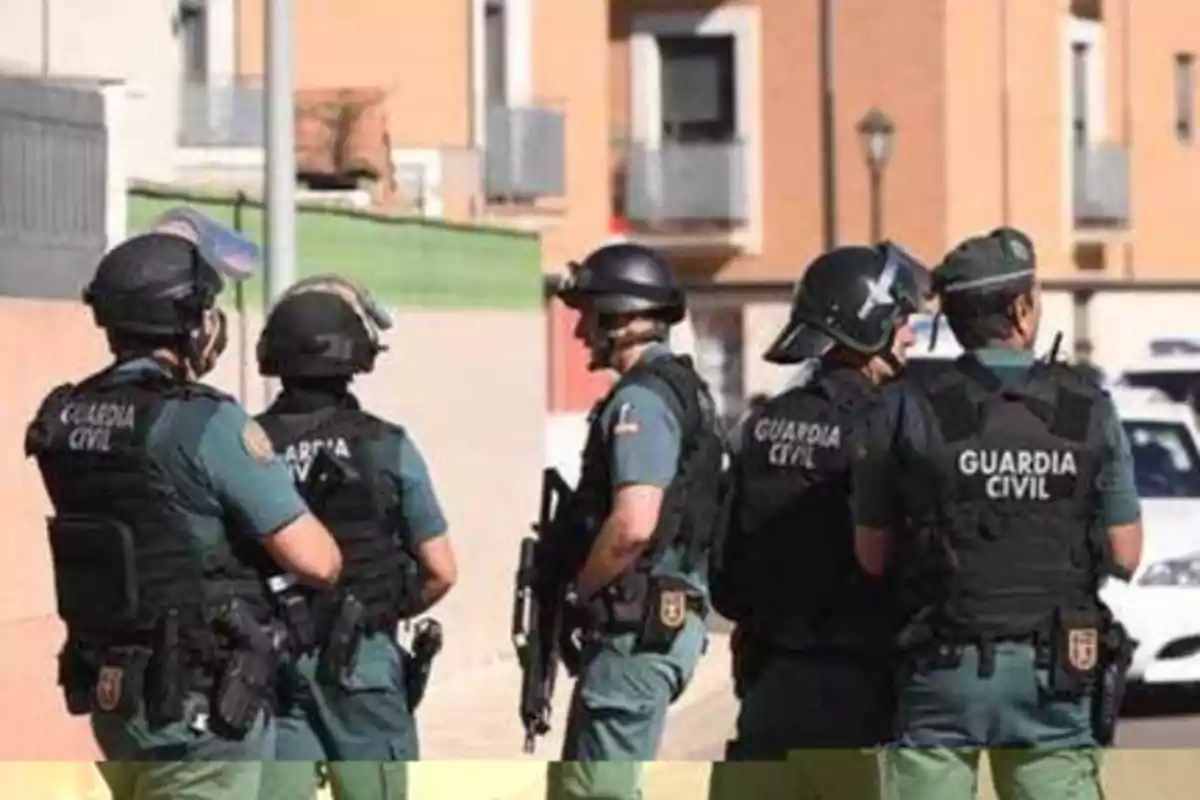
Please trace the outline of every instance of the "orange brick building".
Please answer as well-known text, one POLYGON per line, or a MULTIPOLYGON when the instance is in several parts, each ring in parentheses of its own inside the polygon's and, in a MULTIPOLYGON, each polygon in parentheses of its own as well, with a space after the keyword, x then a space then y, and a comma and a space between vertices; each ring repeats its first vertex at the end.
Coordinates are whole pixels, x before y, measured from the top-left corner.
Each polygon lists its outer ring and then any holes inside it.
MULTIPOLYGON (((475 0, 471 2, 364 0, 348 5, 296 0, 298 87, 383 86, 401 173, 409 162, 436 165, 439 214, 495 219, 541 229, 548 274, 618 230, 671 252, 690 286, 697 353, 732 414, 746 392, 772 385, 779 377, 757 357, 784 312, 790 282, 825 243, 825 213, 820 0, 475 0)), ((991 0, 836 0, 830 28, 834 209, 838 241, 870 238, 870 180, 855 125, 873 107, 894 122, 893 153, 880 181, 880 231, 933 260, 958 238, 1002 224, 1020 225, 1037 241, 1052 326, 1092 336, 1100 358, 1133 354, 1104 321, 1130 304, 1108 290, 1137 285, 1146 325, 1188 322, 1191 283, 1200 273, 1200 239, 1185 232, 1200 210, 1200 145, 1196 143, 1193 53, 1200 45, 1200 6, 1168 0, 991 0)), ((552 303, 551 412, 580 412, 601 385, 584 373, 566 312, 552 303)), ((262 73, 262 0, 241 0, 238 30, 238 71, 249 78, 262 73)))

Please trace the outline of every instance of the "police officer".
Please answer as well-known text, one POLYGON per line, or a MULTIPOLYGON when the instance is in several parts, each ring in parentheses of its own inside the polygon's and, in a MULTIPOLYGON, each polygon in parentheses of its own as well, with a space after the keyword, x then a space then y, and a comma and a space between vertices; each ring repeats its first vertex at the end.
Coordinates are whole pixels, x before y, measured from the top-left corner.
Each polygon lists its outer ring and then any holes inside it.
POLYGON ((902 584, 907 623, 898 640, 906 652, 898 688, 898 748, 888 751, 888 779, 899 798, 961 798, 973 796, 980 748, 994 748, 989 756, 999 797, 1100 798, 1097 745, 1107 744, 1129 643, 1097 598, 1105 563, 1128 575, 1139 562, 1142 534, 1129 446, 1108 395, 1069 365, 1035 360, 1032 352, 1042 314, 1032 242, 1019 230, 1006 228, 966 240, 946 256, 933 275, 942 313, 966 353, 949 369, 913 384, 884 426, 887 435, 872 443, 855 469, 856 553, 864 569, 873 574, 894 573, 902 584))
POLYGON ((666 344, 669 328, 685 317, 685 298, 663 256, 650 249, 625 243, 603 246, 578 264, 558 296, 581 314, 575 333, 591 352, 590 369, 613 369, 620 378, 593 410, 573 511, 575 541, 566 544, 573 555, 566 560, 582 650, 562 754, 563 765, 551 773, 551 797, 620 799, 641 797, 639 762, 653 760, 662 736, 668 707, 687 687, 706 644, 706 554, 711 536, 723 451, 713 399, 688 358, 672 354, 666 344))
POLYGON ((850 466, 869 409, 881 401, 877 387, 897 376, 914 337, 907 318, 920 307, 922 266, 893 244, 876 247, 840 247, 820 256, 808 266, 796 289, 790 320, 763 357, 771 363, 793 365, 808 359, 818 359, 804 379, 767 401, 744 422, 733 467, 730 519, 720 566, 712 577, 715 608, 737 624, 733 637, 735 691, 741 702, 736 739, 727 745, 728 761, 781 762, 775 766, 714 767, 711 796, 735 798, 749 791, 762 797, 865 799, 879 798, 879 769, 873 748, 890 738, 893 682, 889 662, 895 620, 882 587, 862 574, 854 558, 850 466))
MULTIPOLYGON (((291 469, 313 511, 330 528, 344 553, 345 566, 338 591, 318 593, 288 588, 286 579, 277 582, 292 635, 294 661, 286 667, 277 747, 279 761, 327 761, 335 796, 347 800, 395 800, 405 794, 406 761, 418 759, 418 736, 406 685, 422 679, 396 641, 398 623, 423 613, 446 595, 456 579, 456 565, 447 527, 425 460, 408 430, 364 411, 348 386, 354 375, 371 372, 383 346, 378 336, 392 321, 361 287, 334 276, 316 276, 291 287, 270 312, 256 350, 261 374, 281 377, 283 392, 258 419, 291 469)), ((313 768, 279 763, 268 768, 261 796, 290 800, 314 796, 318 779, 313 768)))
POLYGON ((93 731, 106 760, 98 766, 115 799, 252 797, 258 791, 262 761, 273 752, 274 726, 268 715, 279 639, 264 581, 271 560, 313 586, 332 585, 341 570, 341 555, 327 530, 311 516, 260 426, 229 396, 196 381, 211 369, 225 346, 225 318, 213 305, 224 282, 205 246, 206 232, 189 237, 158 232, 133 237, 104 256, 83 296, 107 338, 115 362, 79 383, 60 386, 45 399, 27 432, 26 452, 35 457, 55 513, 48 526, 59 613, 68 634, 59 662, 59 679, 71 714, 90 714, 93 731))

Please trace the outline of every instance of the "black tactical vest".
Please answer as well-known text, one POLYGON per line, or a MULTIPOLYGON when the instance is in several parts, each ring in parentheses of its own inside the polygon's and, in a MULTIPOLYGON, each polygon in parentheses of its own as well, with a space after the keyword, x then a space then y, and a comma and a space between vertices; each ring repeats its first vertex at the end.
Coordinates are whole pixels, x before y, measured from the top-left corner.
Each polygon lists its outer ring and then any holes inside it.
POLYGON ((339 588, 354 596, 364 607, 365 628, 370 632, 394 630, 416 585, 415 562, 406 550, 408 534, 400 507, 400 492, 370 455, 369 446, 388 435, 404 436, 404 430, 362 411, 353 397, 331 398, 316 408, 309 397, 285 393, 258 419, 275 447, 291 467, 300 490, 313 513, 324 523, 336 540, 344 558, 339 588), (332 468, 337 472, 316 485, 314 471, 332 468), (318 458, 319 452, 332 459, 318 458))
MULTIPOLYGON (((48 525, 59 613, 73 646, 92 662, 109 650, 125 647, 170 648, 197 682, 210 678, 227 651, 212 626, 215 609, 237 597, 263 622, 270 616, 269 597, 263 581, 269 560, 262 548, 245 537, 227 536, 220 551, 202 559, 180 510, 177 489, 146 440, 168 401, 208 401, 212 411, 231 398, 204 385, 179 382, 159 373, 122 375, 107 370, 77 385, 62 385, 47 397, 27 431, 26 453, 35 457, 55 512, 48 525)), ((197 414, 193 417, 175 416, 166 425, 192 427, 180 433, 196 442, 209 417, 197 414)))
POLYGON ((795 651, 851 651, 871 654, 885 651, 893 633, 887 605, 879 587, 863 575, 854 555, 850 471, 853 452, 864 433, 864 421, 880 396, 861 374, 848 370, 819 372, 809 383, 778 395, 745 424, 742 447, 733 466, 733 496, 722 577, 713 586, 714 601, 719 611, 777 647, 795 651))
POLYGON ((1044 631, 1056 609, 1096 607, 1102 552, 1095 518, 1098 506, 1097 482, 1105 446, 1103 420, 1096 411, 1101 391, 1063 365, 1034 365, 1020 384, 1008 386, 972 356, 965 356, 952 369, 928 380, 918 391, 930 434, 927 451, 919 455, 927 464, 912 471, 923 488, 915 496, 910 515, 918 549, 914 555, 926 569, 917 606, 932 611, 931 625, 945 637, 1021 637, 1044 631))
POLYGON ((725 448, 718 431, 715 409, 708 387, 696 372, 689 357, 665 356, 644 358, 618 381, 607 397, 594 407, 583 455, 582 472, 571 513, 585 532, 577 541, 563 568, 573 575, 582 566, 592 541, 611 510, 613 491, 608 437, 600 424, 600 412, 615 393, 627 385, 643 385, 658 394, 679 419, 682 435, 680 459, 676 476, 665 492, 659 521, 651 542, 630 572, 610 585, 608 593, 629 599, 640 590, 640 583, 669 547, 682 549, 685 569, 702 568, 713 536, 718 509, 718 493, 725 448))

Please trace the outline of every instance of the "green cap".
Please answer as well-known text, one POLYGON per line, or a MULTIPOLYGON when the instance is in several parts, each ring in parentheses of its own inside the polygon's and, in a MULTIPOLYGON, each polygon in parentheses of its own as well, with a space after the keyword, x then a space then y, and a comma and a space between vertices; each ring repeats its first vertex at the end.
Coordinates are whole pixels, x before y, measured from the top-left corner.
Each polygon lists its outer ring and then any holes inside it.
POLYGON ((944 295, 963 291, 986 290, 1009 282, 1031 277, 1035 274, 1036 258, 1032 242, 1026 234, 1014 228, 999 228, 984 236, 973 237, 965 240, 945 256, 942 262, 933 272, 933 287, 936 294, 944 295))

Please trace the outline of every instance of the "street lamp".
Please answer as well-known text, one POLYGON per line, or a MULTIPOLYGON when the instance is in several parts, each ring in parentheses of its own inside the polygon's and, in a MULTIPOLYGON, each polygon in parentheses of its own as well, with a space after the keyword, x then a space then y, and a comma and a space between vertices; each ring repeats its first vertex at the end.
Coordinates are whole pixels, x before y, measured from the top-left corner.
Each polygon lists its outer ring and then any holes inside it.
POLYGON ((876 108, 871 108, 859 122, 857 128, 867 164, 870 180, 870 219, 871 239, 874 244, 883 239, 882 179, 883 174, 891 155, 893 136, 895 132, 895 125, 888 116, 876 108))

